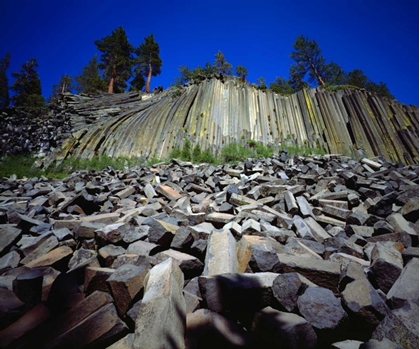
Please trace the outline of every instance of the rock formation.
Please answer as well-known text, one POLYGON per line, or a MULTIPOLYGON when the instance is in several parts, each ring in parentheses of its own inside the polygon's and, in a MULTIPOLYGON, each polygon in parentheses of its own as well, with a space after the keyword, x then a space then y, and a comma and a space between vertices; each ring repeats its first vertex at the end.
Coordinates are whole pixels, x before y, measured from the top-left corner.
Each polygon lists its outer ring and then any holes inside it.
POLYGON ((377 159, 354 160, 346 156, 291 157, 283 153, 279 156, 232 165, 196 165, 176 160, 167 165, 135 167, 128 170, 78 171, 61 180, 36 179, 0 179, 0 347, 5 348, 299 348, 418 348, 418 303, 419 287, 418 262, 419 208, 418 165, 396 165, 377 159))

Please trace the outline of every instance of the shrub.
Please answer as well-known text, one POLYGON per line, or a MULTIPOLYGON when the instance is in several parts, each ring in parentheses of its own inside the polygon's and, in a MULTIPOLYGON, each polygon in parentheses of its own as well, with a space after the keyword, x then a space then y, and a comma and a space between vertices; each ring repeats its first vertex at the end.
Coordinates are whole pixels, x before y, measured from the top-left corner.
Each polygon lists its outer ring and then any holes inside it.
POLYGON ((185 141, 183 149, 182 147, 181 156, 181 160, 186 161, 190 161, 191 159, 191 144, 189 139, 187 138, 185 141))

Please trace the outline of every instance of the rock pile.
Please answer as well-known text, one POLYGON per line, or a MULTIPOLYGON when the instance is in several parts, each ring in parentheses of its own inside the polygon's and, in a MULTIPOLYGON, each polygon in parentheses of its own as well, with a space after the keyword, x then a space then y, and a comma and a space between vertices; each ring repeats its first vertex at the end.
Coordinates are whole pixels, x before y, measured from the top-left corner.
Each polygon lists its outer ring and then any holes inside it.
POLYGON ((135 167, 122 172, 108 168, 100 172, 78 171, 62 180, 2 178, 0 185, 0 348, 217 348, 418 348, 418 251, 419 217, 418 166, 396 166, 378 159, 357 161, 342 156, 306 157, 289 157, 284 153, 261 160, 250 160, 234 165, 195 165, 176 160, 153 167, 135 167))
POLYGON ((25 153, 32 153, 40 156, 44 156, 58 147, 67 137, 71 129, 71 123, 69 117, 64 113, 55 113, 52 108, 50 111, 43 109, 33 110, 17 109, 8 109, 0 113, 0 155, 13 155, 25 153))

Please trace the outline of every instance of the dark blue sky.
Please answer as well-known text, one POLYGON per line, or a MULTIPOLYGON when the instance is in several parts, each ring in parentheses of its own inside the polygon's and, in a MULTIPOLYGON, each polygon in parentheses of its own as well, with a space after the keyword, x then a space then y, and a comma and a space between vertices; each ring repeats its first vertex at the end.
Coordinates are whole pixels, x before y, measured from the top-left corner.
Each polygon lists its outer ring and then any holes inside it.
POLYGON ((374 82, 384 81, 398 100, 404 103, 419 105, 419 5, 417 0, 332 0, 220 1, 163 0, 153 1, 127 0, 114 1, 76 0, 59 1, 45 0, 0 0, 2 14, 0 22, 1 41, 0 58, 8 51, 12 53, 9 73, 19 70, 20 66, 31 57, 35 57, 39 64, 38 71, 41 79, 44 96, 49 97, 52 87, 63 74, 77 75, 97 51, 94 40, 103 38, 122 24, 132 45, 137 46, 152 32, 160 47, 163 64, 161 75, 152 79, 152 88, 158 85, 169 86, 177 75, 179 66, 185 65, 191 68, 213 62, 215 53, 220 49, 232 66, 242 65, 248 69, 247 81, 254 82, 263 76, 268 84, 278 76, 287 77, 292 61, 289 57, 296 37, 301 34, 317 41, 326 59, 338 63, 345 70, 362 69, 374 82))

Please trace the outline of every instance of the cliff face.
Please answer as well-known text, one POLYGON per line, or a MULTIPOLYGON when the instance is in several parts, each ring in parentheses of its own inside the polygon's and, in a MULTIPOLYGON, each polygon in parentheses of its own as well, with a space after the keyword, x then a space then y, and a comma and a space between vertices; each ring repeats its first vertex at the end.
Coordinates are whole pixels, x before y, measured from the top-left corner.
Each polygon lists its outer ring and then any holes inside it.
POLYGON ((209 149, 216 153, 226 144, 250 139, 281 147, 286 145, 305 146, 324 149, 327 153, 360 154, 369 157, 381 155, 389 162, 418 163, 419 121, 418 108, 375 96, 365 91, 349 89, 332 92, 319 89, 304 90, 291 96, 283 96, 270 92, 264 92, 234 79, 223 81, 213 78, 197 84, 191 84, 179 90, 168 90, 159 94, 140 98, 137 92, 94 99, 65 95, 66 112, 71 114, 74 126, 72 134, 62 146, 61 156, 71 155, 90 158, 94 155, 156 157, 165 158, 175 146, 181 148, 186 138, 190 139, 193 146, 198 143, 202 150, 209 149))

